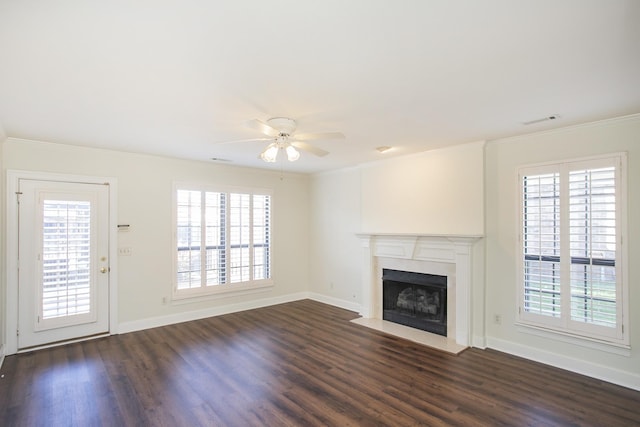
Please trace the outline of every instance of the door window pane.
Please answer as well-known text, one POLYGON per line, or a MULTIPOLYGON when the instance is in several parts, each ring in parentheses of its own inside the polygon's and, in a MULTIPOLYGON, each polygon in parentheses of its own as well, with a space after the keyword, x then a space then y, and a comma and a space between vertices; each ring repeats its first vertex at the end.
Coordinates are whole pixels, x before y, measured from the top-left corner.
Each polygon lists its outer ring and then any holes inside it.
POLYGON ((84 201, 72 201, 44 200, 43 205, 42 297, 42 307, 43 319, 53 318, 88 313, 91 307, 90 264, 90 255, 91 203, 84 201))

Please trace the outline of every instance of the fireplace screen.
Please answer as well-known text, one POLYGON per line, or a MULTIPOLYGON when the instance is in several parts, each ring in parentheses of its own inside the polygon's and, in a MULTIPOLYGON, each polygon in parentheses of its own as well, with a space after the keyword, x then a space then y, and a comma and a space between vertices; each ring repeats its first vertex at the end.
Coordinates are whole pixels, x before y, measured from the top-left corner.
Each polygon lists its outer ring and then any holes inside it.
POLYGON ((447 277, 443 276, 387 269, 383 269, 383 319, 397 323, 445 336, 447 335, 447 277))

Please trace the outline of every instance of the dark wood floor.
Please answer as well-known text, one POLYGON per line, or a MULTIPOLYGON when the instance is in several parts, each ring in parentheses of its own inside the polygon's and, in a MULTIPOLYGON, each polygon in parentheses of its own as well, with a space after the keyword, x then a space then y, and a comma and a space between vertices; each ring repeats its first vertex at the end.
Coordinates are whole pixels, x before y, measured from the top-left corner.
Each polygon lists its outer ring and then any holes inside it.
POLYGON ((624 388, 489 350, 470 349, 457 356, 385 335, 349 322, 355 313, 308 300, 74 344, 5 358, 0 381, 0 426, 44 426, 267 426, 482 425, 536 426, 579 425, 618 426, 640 425, 640 393, 624 388))

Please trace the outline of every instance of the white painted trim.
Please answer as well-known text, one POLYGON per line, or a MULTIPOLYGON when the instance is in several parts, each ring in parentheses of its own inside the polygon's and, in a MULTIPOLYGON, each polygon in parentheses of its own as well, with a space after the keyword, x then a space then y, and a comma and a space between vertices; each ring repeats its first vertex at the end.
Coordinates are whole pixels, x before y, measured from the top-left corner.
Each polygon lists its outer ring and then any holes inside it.
POLYGON ((471 346, 475 348, 484 349, 488 348, 487 347, 487 340, 485 336, 472 335, 472 342, 471 346))
MULTIPOLYGON (((473 245, 483 236, 475 235, 396 234, 382 233, 357 233, 362 245, 362 302, 361 313, 364 318, 382 319, 382 283, 380 279, 380 264, 390 260, 397 260, 421 263, 419 272, 427 273, 425 263, 431 263, 430 270, 436 266, 443 269, 451 267, 451 274, 446 274, 448 291, 453 297, 448 299, 448 323, 447 336, 454 339, 457 344, 466 347, 472 345, 472 328, 471 321, 473 317, 471 301, 471 294, 473 286, 472 267, 473 245)), ((485 313, 475 313, 479 317, 483 317, 485 313)))
POLYGON ((1 370, 5 357, 4 348, 4 344, 0 344, 0 368, 1 370))
POLYGON ((309 299, 348 310, 358 312, 360 308, 359 304, 315 293, 303 292, 299 292, 282 296, 259 299, 245 302, 226 305, 204 309, 178 313, 164 316, 160 316, 121 323, 119 326, 120 333, 126 333, 190 321, 254 309, 300 300, 309 299))
POLYGON ((605 381, 632 389, 640 391, 640 375, 606 366, 584 361, 531 347, 496 338, 487 337, 488 347, 500 351, 562 369, 605 381))
POLYGON ((206 301, 218 300, 226 298, 231 298, 272 291, 275 287, 270 279, 268 284, 256 285, 248 285, 249 282, 241 282, 235 283, 235 289, 231 290, 226 290, 196 294, 189 296, 173 297, 170 302, 170 305, 175 306, 190 304, 206 301))
POLYGON ((5 330, 5 346, 4 350, 8 355, 17 353, 18 342, 16 332, 18 328, 18 207, 16 195, 19 179, 25 179, 90 183, 95 184, 109 183, 109 225, 110 289, 109 333, 113 334, 118 333, 118 246, 117 223, 117 178, 53 173, 18 170, 7 170, 6 191, 6 240, 5 244, 6 270, 5 330))
POLYGON ((211 317, 254 309, 290 302, 296 301, 309 298, 308 292, 301 292, 277 297, 266 298, 209 308, 154 317, 120 323, 119 328, 119 333, 126 333, 158 327, 191 321, 211 317))
POLYGON ((359 313, 361 312, 361 304, 328 296, 318 293, 310 292, 308 296, 309 299, 319 302, 338 307, 347 310, 359 313))
POLYGON ((605 119, 561 127, 538 131, 534 131, 513 136, 495 139, 486 141, 487 145, 507 144, 546 135, 550 135, 573 132, 577 130, 612 125, 628 121, 634 121, 640 119, 640 112, 628 115, 605 119))
POLYGON ((32 352, 33 351, 51 348, 62 346, 79 342, 89 341, 91 340, 98 339, 110 336, 110 333, 106 333, 102 334, 85 337, 81 337, 81 338, 64 341, 55 342, 50 344, 41 345, 18 350, 16 354, 32 352))
POLYGON ((119 270, 118 265, 119 260, 118 251, 119 244, 118 241, 118 185, 117 178, 109 178, 107 182, 109 183, 109 240, 109 284, 110 288, 109 301, 109 334, 118 334, 118 275, 119 270))
POLYGON ((562 331, 553 330, 528 324, 515 322, 514 326, 517 331, 523 333, 574 345, 628 357, 632 356, 631 346, 629 345, 603 341, 588 337, 578 336, 572 333, 566 333, 562 331))

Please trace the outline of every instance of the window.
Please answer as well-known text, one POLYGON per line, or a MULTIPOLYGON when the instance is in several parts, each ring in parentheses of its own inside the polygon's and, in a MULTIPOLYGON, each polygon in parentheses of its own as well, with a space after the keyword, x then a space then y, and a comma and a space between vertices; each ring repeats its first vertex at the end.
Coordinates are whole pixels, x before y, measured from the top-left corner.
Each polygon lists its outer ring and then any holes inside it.
POLYGON ((624 257, 622 236, 625 225, 624 209, 626 205, 623 179, 625 156, 617 155, 612 157, 583 160, 523 168, 519 173, 521 198, 520 245, 521 255, 519 266, 521 286, 518 311, 520 323, 556 330, 565 333, 610 342, 626 343, 628 334, 624 329, 624 302, 627 291, 623 266, 624 257))
POLYGON ((271 196, 267 192, 247 191, 211 191, 207 189, 196 189, 177 186, 175 193, 176 203, 175 230, 176 252, 174 297, 178 298, 218 292, 257 287, 270 284, 271 272, 270 235, 271 196))
POLYGON ((91 267, 91 201, 42 200, 43 225, 42 232, 42 301, 42 320, 91 313, 92 288, 91 267))

